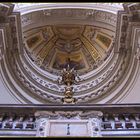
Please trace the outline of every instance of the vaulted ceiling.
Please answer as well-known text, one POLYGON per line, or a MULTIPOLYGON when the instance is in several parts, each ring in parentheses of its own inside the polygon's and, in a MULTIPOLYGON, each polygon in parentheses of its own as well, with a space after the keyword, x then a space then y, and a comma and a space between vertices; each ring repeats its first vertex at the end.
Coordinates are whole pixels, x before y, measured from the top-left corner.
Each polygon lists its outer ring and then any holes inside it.
POLYGON ((81 5, 63 4, 62 5, 56 4, 35 4, 14 9, 14 5, 10 4, 5 5, 0 5, 0 23, 1 55, 0 59, 1 73, 2 80, 11 95, 17 100, 22 103, 62 103, 65 88, 64 85, 59 85, 58 80, 62 69, 66 67, 69 64, 71 68, 75 68, 80 76, 80 80, 79 83, 73 85, 74 99, 75 97, 78 103, 108 103, 119 102, 122 98, 128 94, 136 79, 139 68, 139 48, 137 44, 139 33, 139 5, 135 4, 124 4, 124 9, 114 9, 114 7, 106 4, 81 5))
POLYGON ((57 71, 61 70, 68 65, 69 62, 71 68, 73 68, 78 71, 79 74, 87 72, 92 71, 98 67, 106 60, 109 55, 110 51, 111 53, 112 44, 114 36, 110 35, 108 29, 102 28, 96 26, 82 25, 54 25, 56 26, 47 25, 49 26, 37 27, 24 32, 25 42, 26 51, 31 60, 37 65, 44 70, 48 71, 52 71, 53 73, 57 73, 57 71))

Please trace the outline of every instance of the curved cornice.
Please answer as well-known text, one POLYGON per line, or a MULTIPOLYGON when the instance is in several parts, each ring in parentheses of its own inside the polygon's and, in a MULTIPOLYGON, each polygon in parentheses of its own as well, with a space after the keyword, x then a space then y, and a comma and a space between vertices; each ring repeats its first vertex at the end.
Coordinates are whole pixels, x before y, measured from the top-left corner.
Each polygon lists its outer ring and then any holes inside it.
POLYGON ((59 4, 55 3, 27 3, 23 4, 23 3, 21 4, 15 3, 15 7, 14 10, 17 11, 21 12, 21 13, 25 14, 32 11, 37 11, 41 9, 55 9, 70 8, 76 8, 91 9, 95 9, 99 10, 102 9, 104 11, 110 12, 115 14, 119 11, 117 10, 123 10, 123 8, 122 3, 83 3, 85 4, 81 3, 63 3, 59 4))

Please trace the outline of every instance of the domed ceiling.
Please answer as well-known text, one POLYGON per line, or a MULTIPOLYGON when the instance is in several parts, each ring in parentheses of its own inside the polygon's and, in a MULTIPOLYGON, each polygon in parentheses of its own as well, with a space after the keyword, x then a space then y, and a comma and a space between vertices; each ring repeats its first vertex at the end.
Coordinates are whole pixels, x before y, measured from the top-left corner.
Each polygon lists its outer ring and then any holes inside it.
POLYGON ((99 67, 106 59, 111 51, 112 46, 113 36, 110 35, 108 29, 103 29, 96 26, 84 25, 70 25, 65 24, 61 25, 54 25, 52 26, 50 25, 38 27, 28 30, 24 32, 25 42, 26 51, 31 60, 38 66, 42 69, 55 74, 56 73, 64 68, 69 64, 70 68, 74 68, 80 74, 86 73, 95 69, 99 67))
POLYGON ((9 46, 4 48, 5 52, 1 62, 3 75, 4 79, 10 79, 5 81, 6 85, 14 97, 19 99, 20 102, 27 103, 62 103, 66 89, 65 85, 60 83, 62 76, 62 69, 67 67, 68 65, 76 70, 77 76, 72 86, 73 97, 76 99, 76 103, 112 103, 119 99, 126 94, 134 81, 138 68, 137 61, 133 54, 137 52, 133 42, 128 43, 127 41, 131 40, 131 32, 133 37, 134 33, 131 26, 132 25, 129 17, 131 13, 127 12, 127 8, 123 11, 116 12, 118 9, 113 13, 114 7, 104 4, 94 4, 90 6, 89 4, 79 6, 74 4, 61 4, 63 5, 55 4, 48 4, 32 5, 32 4, 28 7, 24 6, 19 12, 13 12, 10 16, 6 16, 10 22, 9 31, 6 23, 7 34, 8 33, 12 36, 5 38, 10 41, 8 42, 9 46))
MULTIPOLYGON (((62 70, 69 65, 71 69, 74 68, 79 78, 77 77, 78 82, 72 85, 74 96, 78 102, 84 102, 88 100, 92 100, 97 99, 105 92, 104 87, 99 85, 103 82, 108 85, 105 81, 108 76, 111 72, 115 65, 116 61, 116 57, 113 58, 114 52, 114 43, 116 27, 116 15, 110 12, 93 9, 79 8, 54 8, 50 9, 46 9, 25 13, 21 17, 22 24, 23 38, 24 45, 21 51, 25 51, 23 57, 21 57, 23 68, 27 72, 22 76, 26 75, 26 79, 28 79, 32 84, 29 93, 36 97, 34 99, 40 100, 44 102, 62 102, 62 98, 64 97, 65 88, 65 84, 59 84, 59 79, 61 79, 62 70)), ((21 82, 28 83, 28 81, 23 82, 21 75, 21 82)))

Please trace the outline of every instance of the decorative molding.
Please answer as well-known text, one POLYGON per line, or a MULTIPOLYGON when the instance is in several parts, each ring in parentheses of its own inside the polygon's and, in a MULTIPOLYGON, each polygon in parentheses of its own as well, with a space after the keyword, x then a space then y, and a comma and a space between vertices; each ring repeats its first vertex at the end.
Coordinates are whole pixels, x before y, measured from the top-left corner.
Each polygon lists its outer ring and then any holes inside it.
MULTIPOLYGON (((138 69, 133 70, 134 64, 134 59, 139 55, 139 51, 137 47, 134 46, 138 44, 133 44, 132 39, 135 34, 129 35, 128 37, 128 33, 131 34, 135 29, 136 23, 140 24, 135 21, 135 25, 132 21, 134 21, 131 17, 133 18, 133 15, 126 11, 120 11, 118 15, 117 26, 116 39, 114 43, 117 46, 111 46, 115 48, 114 49, 112 54, 112 58, 101 71, 99 70, 96 75, 92 75, 82 81, 79 82, 79 85, 75 85, 74 89, 75 93, 74 96, 78 101, 78 103, 95 101, 101 101, 106 97, 111 98, 115 98, 120 91, 122 92, 122 95, 125 94, 125 90, 129 84, 129 83, 125 81, 129 78, 131 82, 135 81, 131 81, 135 75, 131 75, 131 79, 129 77, 132 71, 135 73, 138 69), (122 85, 126 85, 121 89, 121 85, 122 85)), ((11 94, 15 94, 22 91, 18 87, 22 88, 23 93, 27 91, 26 95, 33 97, 41 103, 48 102, 53 103, 55 102, 60 103, 63 93, 62 86, 58 86, 55 81, 57 78, 57 76, 52 77, 52 79, 49 77, 45 77, 45 75, 41 74, 34 68, 29 63, 25 63, 29 60, 24 56, 26 56, 23 47, 25 47, 22 42, 22 38, 20 20, 20 16, 18 12, 11 12, 11 15, 8 15, 7 19, 7 23, 1 23, 5 26, 9 24, 8 28, 5 28, 6 32, 5 36, 7 37, 7 46, 4 52, 5 52, 1 60, 1 64, 4 64, 4 68, 1 69, 4 77, 8 72, 9 79, 17 84, 14 89, 16 92, 11 94), (11 35, 10 29, 13 33, 11 35), (9 45, 10 42, 13 45, 9 45), (8 37, 9 33, 11 36, 8 37)), ((104 18, 104 20, 108 20, 110 13, 108 15, 100 13, 100 18, 104 18)), ((67 16, 71 17, 71 10, 65 13, 67 16)), ((92 10, 92 16, 94 17, 96 12, 92 10)), ((76 9, 72 9, 73 12, 76 9)), ((7 78, 2 78, 5 79, 7 78)), ((24 97, 27 98, 29 97, 24 97)))
MULTIPOLYGON (((100 137, 101 135, 101 129, 100 131, 101 125, 101 120, 100 118, 102 117, 103 113, 99 111, 89 111, 85 113, 86 112, 78 111, 57 111, 53 112, 47 111, 38 111, 34 113, 37 118, 36 125, 37 123, 37 134, 36 136, 44 137, 47 136, 53 136, 50 133, 52 124, 56 124, 58 127, 62 125, 66 125, 69 124, 69 126, 75 124, 75 125, 80 131, 80 128, 82 132, 81 125, 84 123, 88 125, 87 128, 88 126, 87 130, 86 135, 92 137, 100 137), (77 123, 80 124, 80 126, 77 126, 76 126, 76 122, 77 123)), ((63 136, 68 135, 66 136, 71 136, 70 130, 69 129, 69 134, 65 134, 66 129, 64 126, 63 130, 61 127, 61 131, 64 132, 63 136)), ((57 129, 56 131, 58 131, 57 129)))

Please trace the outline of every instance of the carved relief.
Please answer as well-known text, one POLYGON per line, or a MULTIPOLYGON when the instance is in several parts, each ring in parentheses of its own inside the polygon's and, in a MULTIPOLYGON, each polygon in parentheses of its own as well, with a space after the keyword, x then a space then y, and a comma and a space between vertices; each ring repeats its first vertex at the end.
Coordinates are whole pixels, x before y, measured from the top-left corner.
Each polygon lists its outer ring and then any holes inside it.
POLYGON ((55 136, 78 136, 97 137, 101 136, 100 129, 101 128, 100 117, 103 115, 102 112, 95 111, 91 111, 85 113, 81 111, 65 111, 67 112, 61 111, 50 112, 48 111, 39 111, 35 113, 35 116, 38 118, 36 123, 37 125, 37 136, 55 136), (61 134, 60 131, 59 131, 61 128, 61 134), (75 131, 75 127, 76 129, 77 131, 75 131), (83 118, 84 116, 84 120, 83 118), (86 120, 85 118, 86 116, 86 120), (76 132, 78 131, 78 133, 76 132))
POLYGON ((27 14, 29 15, 25 15, 21 17, 21 21, 23 25, 27 25, 31 23, 32 23, 32 14, 27 14))
MULTIPOLYGON (((114 61, 113 65, 111 65, 109 69, 99 77, 96 79, 92 81, 85 83, 83 84, 85 85, 80 84, 82 85, 78 85, 74 86, 74 91, 77 92, 79 92, 84 91, 85 93, 85 90, 92 88, 96 86, 106 78, 110 73, 113 69, 113 67, 114 67, 116 63, 114 61), (98 80, 99 79, 101 80, 98 80)), ((27 66, 23 63, 23 65, 26 70, 31 77, 37 82, 43 86, 48 87, 46 88, 53 89, 55 91, 59 91, 59 92, 63 91, 60 89, 63 89, 63 86, 59 85, 59 86, 56 84, 47 82, 47 81, 42 79, 36 75, 34 74, 33 73, 31 70, 29 70, 27 66)), ((75 93, 77 94, 79 93, 75 93)))
POLYGON ((47 131, 46 127, 48 124, 48 118, 40 118, 40 119, 36 121, 37 131, 36 136, 42 137, 46 136, 46 134, 48 130, 47 131))
POLYGON ((114 16, 113 14, 101 11, 95 11, 95 19, 99 21, 103 21, 108 23, 112 25, 116 25, 116 23, 117 19, 115 18, 117 18, 115 14, 114 16))

